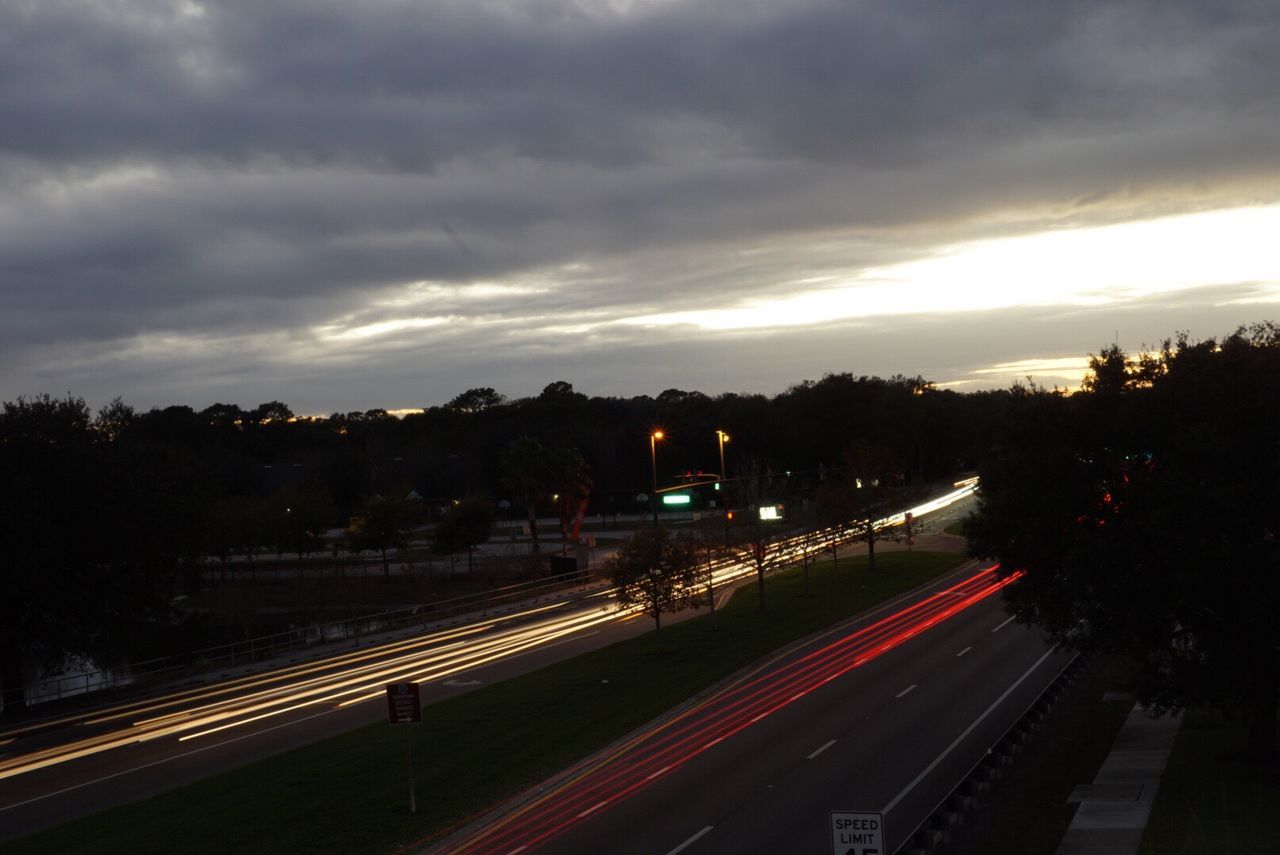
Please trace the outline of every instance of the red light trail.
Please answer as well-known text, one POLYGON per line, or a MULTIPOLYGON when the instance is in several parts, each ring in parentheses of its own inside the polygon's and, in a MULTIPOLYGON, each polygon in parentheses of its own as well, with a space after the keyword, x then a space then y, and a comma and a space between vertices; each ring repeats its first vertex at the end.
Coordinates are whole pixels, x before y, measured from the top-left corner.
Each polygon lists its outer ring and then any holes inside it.
POLYGON ((527 852, 675 770, 698 755, 830 681, 870 661, 985 598, 1022 576, 1020 572, 998 580, 993 567, 980 571, 960 583, 868 625, 848 633, 826 645, 775 669, 744 677, 681 714, 642 733, 548 793, 481 830, 450 850, 454 853, 504 855, 527 852))

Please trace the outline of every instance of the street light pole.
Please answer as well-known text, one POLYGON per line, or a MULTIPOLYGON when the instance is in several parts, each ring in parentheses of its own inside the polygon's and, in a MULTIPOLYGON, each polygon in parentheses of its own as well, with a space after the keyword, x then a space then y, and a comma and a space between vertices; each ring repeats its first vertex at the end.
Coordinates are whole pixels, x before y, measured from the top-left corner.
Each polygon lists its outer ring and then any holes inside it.
POLYGON ((730 436, 722 430, 716 429, 719 448, 720 468, 720 479, 722 482, 726 479, 726 475, 724 453, 724 444, 730 441, 730 436))
POLYGON ((651 490, 650 499, 653 523, 654 528, 658 525, 657 498, 656 455, 656 441, 663 439, 665 434, 660 430, 656 430, 650 433, 651 457, 651 490))
MULTIPOLYGON (((724 444, 730 440, 729 434, 720 429, 716 430, 718 442, 720 462, 720 487, 726 481, 726 473, 724 455, 724 444)), ((726 550, 729 545, 729 514, 728 491, 722 488, 721 502, 725 505, 723 516, 724 526, 724 537, 726 550)))

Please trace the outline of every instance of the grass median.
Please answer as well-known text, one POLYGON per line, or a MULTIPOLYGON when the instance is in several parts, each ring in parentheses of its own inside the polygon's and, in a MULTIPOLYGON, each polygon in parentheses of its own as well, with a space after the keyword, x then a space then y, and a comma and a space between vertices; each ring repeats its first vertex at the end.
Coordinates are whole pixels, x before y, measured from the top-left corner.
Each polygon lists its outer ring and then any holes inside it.
POLYGON ((775 649, 915 587, 962 562, 951 553, 894 552, 877 555, 877 570, 868 571, 864 556, 822 563, 810 569, 807 594, 798 568, 781 571, 766 582, 766 610, 758 610, 754 590, 743 590, 715 615, 714 629, 709 614, 663 628, 661 653, 651 633, 424 708, 422 725, 408 728, 414 747, 419 813, 408 813, 403 750, 404 729, 376 724, 185 786, 160 796, 100 813, 0 846, 0 853, 205 852, 385 852, 444 832, 486 808, 550 776, 775 649))

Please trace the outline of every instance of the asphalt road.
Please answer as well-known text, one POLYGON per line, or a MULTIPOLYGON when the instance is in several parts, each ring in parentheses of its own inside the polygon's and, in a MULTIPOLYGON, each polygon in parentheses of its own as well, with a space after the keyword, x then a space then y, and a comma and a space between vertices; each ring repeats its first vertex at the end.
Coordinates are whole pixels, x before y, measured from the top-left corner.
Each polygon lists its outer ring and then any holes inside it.
POLYGON ((424 705, 542 667, 650 629, 645 620, 621 620, 597 602, 550 607, 546 611, 449 629, 206 686, 196 687, 41 723, 33 730, 0 730, 0 841, 21 836, 76 817, 152 795, 386 718, 383 688, 389 681, 418 680, 424 705))
POLYGON ((529 671, 650 629, 647 619, 620 620, 612 605, 600 599, 540 607, 530 612, 431 632, 328 657, 42 722, 0 730, 0 840, 14 838, 83 815, 142 798, 385 718, 383 687, 389 682, 418 681, 424 704, 529 671))
MULTIPOLYGON (((744 686, 733 686, 674 719, 657 722, 628 743, 586 763, 534 799, 489 816, 436 850, 464 853, 734 853, 823 853, 831 851, 830 811, 883 812, 889 853, 899 847, 1067 663, 1066 655, 1049 651, 1038 633, 1009 622, 997 591, 906 638, 914 622, 928 621, 922 610, 887 625, 883 616, 854 624, 844 634, 827 634, 773 662, 744 686)), ((968 587, 943 596, 962 600, 975 588, 968 587)))

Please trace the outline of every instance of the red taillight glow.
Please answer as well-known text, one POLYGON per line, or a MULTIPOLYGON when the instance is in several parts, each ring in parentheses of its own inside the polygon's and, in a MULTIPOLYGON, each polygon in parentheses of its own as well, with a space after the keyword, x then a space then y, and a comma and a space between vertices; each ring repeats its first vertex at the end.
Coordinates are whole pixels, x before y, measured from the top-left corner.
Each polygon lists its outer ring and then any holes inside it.
POLYGON ((597 764, 580 772, 576 777, 476 834, 454 851, 461 853, 509 853, 515 850, 528 851, 680 767, 684 763, 830 681, 870 661, 990 595, 1019 578, 1020 572, 998 580, 993 566, 944 591, 850 633, 798 659, 730 686, 680 715, 645 732, 597 764))

